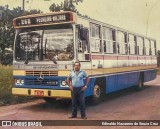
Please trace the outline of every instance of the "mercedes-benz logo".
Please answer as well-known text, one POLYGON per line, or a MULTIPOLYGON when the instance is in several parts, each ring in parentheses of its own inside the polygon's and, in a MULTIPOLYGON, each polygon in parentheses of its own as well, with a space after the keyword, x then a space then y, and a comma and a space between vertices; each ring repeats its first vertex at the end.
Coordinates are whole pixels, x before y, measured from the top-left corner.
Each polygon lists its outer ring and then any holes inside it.
POLYGON ((40 82, 44 80, 44 76, 41 72, 37 78, 38 82, 39 80, 40 82))

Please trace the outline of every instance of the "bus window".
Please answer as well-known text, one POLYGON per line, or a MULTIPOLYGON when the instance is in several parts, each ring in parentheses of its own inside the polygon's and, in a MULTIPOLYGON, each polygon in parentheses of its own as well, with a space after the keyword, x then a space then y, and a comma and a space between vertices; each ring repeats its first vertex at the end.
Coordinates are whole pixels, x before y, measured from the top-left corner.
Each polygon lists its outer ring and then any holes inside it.
POLYGON ((91 29, 90 27, 91 34, 90 37, 91 37, 90 41, 91 47, 91 52, 95 52, 99 53, 102 52, 101 38, 100 40, 101 36, 100 38, 100 26, 93 24, 90 25, 91 29))
POLYGON ((89 53, 89 48, 88 41, 83 41, 79 40, 78 43, 78 52, 81 53, 89 53))
POLYGON ((127 33, 125 33, 125 54, 128 54, 129 50, 128 52, 128 40, 127 33))
POLYGON ((135 53, 135 36, 132 34, 128 34, 128 38, 129 48, 129 54, 134 55, 135 53))
POLYGON ((145 52, 144 41, 142 37, 137 37, 137 41, 138 53, 140 55, 145 55, 145 52))
MULTIPOLYGON (((80 33, 79 31, 80 35, 79 38, 77 35, 78 42, 77 40, 78 44, 78 52, 81 53, 89 53, 89 49, 88 38, 88 29, 84 28, 80 30, 79 29, 80 33)), ((78 32, 76 33, 78 36, 78 32)))
POLYGON ((32 61, 41 60, 45 60, 52 61, 53 59, 56 60, 72 60, 74 51, 73 50, 73 32, 71 28, 69 29, 57 29, 45 28, 41 28, 34 31, 30 30, 30 31, 26 29, 21 31, 18 35, 16 39, 17 41, 15 45, 16 49, 15 56, 17 60, 34 60, 32 61))
POLYGON ((119 52, 118 50, 119 54, 126 54, 125 45, 125 33, 121 31, 117 31, 117 36, 118 48, 119 52))
POLYGON ((114 44, 113 37, 113 33, 112 32, 113 30, 109 28, 104 27, 103 30, 103 43, 104 53, 113 53, 113 49, 114 51, 113 46, 113 42, 114 44))
POLYGON ((150 49, 150 41, 147 39, 145 39, 145 45, 144 43, 146 50, 146 55, 150 55, 149 51, 150 49))
POLYGON ((152 39, 151 41, 151 55, 156 55, 156 52, 155 43, 152 39))

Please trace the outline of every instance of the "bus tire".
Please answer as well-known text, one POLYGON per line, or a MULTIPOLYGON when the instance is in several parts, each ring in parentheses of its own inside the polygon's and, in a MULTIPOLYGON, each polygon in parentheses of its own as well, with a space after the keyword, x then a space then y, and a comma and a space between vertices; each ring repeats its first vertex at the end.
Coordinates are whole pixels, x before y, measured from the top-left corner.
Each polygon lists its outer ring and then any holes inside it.
POLYGON ((101 91, 101 89, 99 85, 97 83, 94 87, 93 92, 92 101, 92 105, 96 105, 100 103, 101 91))
POLYGON ((46 98, 42 98, 46 101, 44 102, 52 104, 55 102, 56 98, 44 97, 46 98))
POLYGON ((92 105, 96 105, 100 103, 101 101, 105 96, 105 78, 99 78, 101 79, 97 79, 97 81, 96 81, 93 89, 92 104, 92 105))
POLYGON ((136 89, 139 91, 142 90, 142 89, 144 85, 144 74, 142 73, 140 73, 138 84, 136 89))

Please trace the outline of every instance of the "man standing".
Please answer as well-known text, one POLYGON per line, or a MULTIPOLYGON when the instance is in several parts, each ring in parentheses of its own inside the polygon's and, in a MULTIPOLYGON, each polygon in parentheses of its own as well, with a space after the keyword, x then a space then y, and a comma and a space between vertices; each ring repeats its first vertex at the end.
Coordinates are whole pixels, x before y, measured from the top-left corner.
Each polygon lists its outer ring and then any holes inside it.
POLYGON ((80 104, 80 106, 81 118, 83 119, 87 119, 85 111, 85 97, 84 92, 86 89, 89 82, 89 79, 85 71, 81 70, 80 69, 81 65, 80 62, 75 62, 74 65, 74 70, 68 75, 67 80, 67 84, 68 84, 71 91, 72 97, 72 113, 71 117, 68 118, 76 118, 77 116, 77 112, 78 100, 80 104), (86 78, 86 82, 84 85, 84 78, 86 78))

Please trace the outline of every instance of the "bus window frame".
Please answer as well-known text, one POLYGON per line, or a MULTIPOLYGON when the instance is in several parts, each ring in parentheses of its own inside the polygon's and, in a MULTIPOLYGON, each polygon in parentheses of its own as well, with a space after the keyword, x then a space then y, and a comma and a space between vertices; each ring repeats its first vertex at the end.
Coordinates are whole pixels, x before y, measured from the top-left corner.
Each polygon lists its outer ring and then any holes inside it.
POLYGON ((118 55, 129 55, 127 54, 126 53, 126 44, 129 42, 126 42, 126 38, 127 32, 126 32, 122 30, 118 30, 120 29, 116 30, 116 37, 117 47, 117 51, 118 55), (124 42, 123 43, 124 47, 124 51, 123 52, 125 53, 120 53, 120 44, 122 44, 122 41, 119 41, 118 32, 119 32, 123 33, 124 37, 124 42))
POLYGON ((90 22, 89 25, 89 34, 90 32, 89 36, 90 50, 91 53, 97 53, 102 54, 103 53, 102 40, 102 34, 101 25, 94 23, 90 22), (100 47, 98 48, 100 49, 99 52, 92 51, 92 42, 93 44, 92 40, 96 41, 95 42, 94 46, 95 44, 96 46, 96 42, 98 39, 100 47), (92 36, 92 31, 93 31, 92 27, 98 27, 99 29, 99 35, 98 33, 99 37, 96 37, 96 30, 95 33, 95 37, 92 36))
MULTIPOLYGON (((55 29, 57 29, 60 25, 59 23, 57 27, 57 24, 53 25, 49 25, 45 26, 47 25, 37 26, 26 27, 22 27, 19 29, 20 28, 15 28, 16 32, 17 32, 15 36, 16 38, 14 40, 14 50, 15 52, 16 41, 18 34, 22 32, 22 29, 24 31, 25 30, 29 30, 29 29, 33 31, 36 31, 37 29, 41 30, 40 29, 44 30, 48 30, 43 28, 47 28, 52 29, 50 28, 55 29)), ((72 53, 74 54, 72 59, 71 60, 67 60, 68 61, 72 61, 75 60, 76 56, 75 49, 76 51, 75 46, 75 45, 74 41, 75 43, 74 38, 75 38, 74 31, 74 25, 69 23, 70 24, 62 24, 68 26, 68 28, 72 29, 73 43, 74 47, 73 45, 74 52, 72 53)), ((37 60, 30 60, 28 61, 35 62, 40 61, 44 62, 48 61, 49 62, 52 60, 44 60, 46 59, 40 60, 41 59, 37 60)), ((17 61, 16 56, 14 51, 14 56, 13 56, 15 61, 19 62, 23 62, 26 60, 18 60, 17 61)), ((66 61, 66 60, 57 60, 60 61, 66 61)))
POLYGON ((102 29, 102 38, 103 36, 102 43, 103 41, 102 46, 104 54, 116 54, 117 52, 116 38, 116 30, 113 28, 105 26, 103 26, 102 29), (109 42, 112 42, 112 46, 113 50, 112 52, 107 52, 107 45, 106 46, 105 44, 106 48, 106 51, 104 51, 104 44, 104 40, 106 43, 106 45, 108 41, 109 42), (104 35, 107 35, 107 33, 104 34, 104 28, 106 32, 106 29, 111 31, 111 34, 112 40, 110 40, 106 38, 104 38, 104 35))
POLYGON ((136 35, 132 33, 128 33, 128 53, 129 55, 136 55, 136 35), (132 46, 134 48, 133 51, 135 52, 133 54, 131 54, 131 47, 130 46, 131 46, 131 44, 134 45, 132 46), (130 35, 133 36, 133 40, 132 41, 130 41, 130 35), (134 46, 134 47, 133 46, 134 46))

